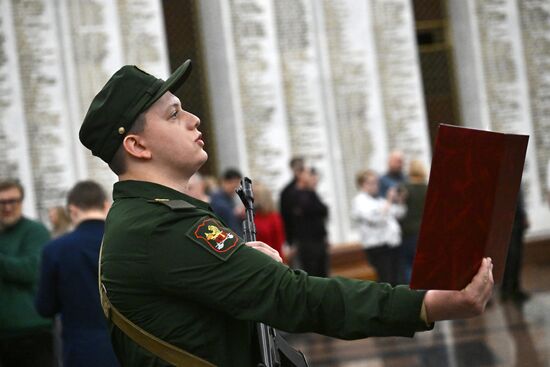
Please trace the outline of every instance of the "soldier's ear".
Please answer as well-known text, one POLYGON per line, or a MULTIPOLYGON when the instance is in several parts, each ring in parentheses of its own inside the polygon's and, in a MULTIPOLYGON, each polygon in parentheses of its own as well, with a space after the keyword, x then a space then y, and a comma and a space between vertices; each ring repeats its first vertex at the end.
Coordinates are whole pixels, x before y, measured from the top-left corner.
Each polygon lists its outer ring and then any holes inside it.
POLYGON ((147 149, 144 138, 139 135, 135 134, 128 134, 124 139, 122 144, 126 152, 131 156, 135 158, 142 159, 147 159, 145 160, 151 159, 151 151, 147 149))

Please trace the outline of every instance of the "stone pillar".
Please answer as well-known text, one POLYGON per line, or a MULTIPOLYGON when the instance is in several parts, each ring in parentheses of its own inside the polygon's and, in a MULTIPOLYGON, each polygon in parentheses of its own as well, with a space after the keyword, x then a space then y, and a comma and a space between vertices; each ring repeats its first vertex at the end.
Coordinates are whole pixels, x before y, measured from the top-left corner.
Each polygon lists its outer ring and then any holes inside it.
POLYGON ((31 162, 28 153, 29 148, 28 142, 26 117, 22 103, 22 93, 19 66, 19 60, 17 56, 17 41, 15 35, 13 12, 11 2, 7 0, 0 0, 0 175, 0 179, 16 178, 20 180, 26 191, 23 210, 26 216, 36 217, 36 202, 33 188, 34 184, 31 167, 31 162))
POLYGON ((545 143, 547 122, 545 115, 544 90, 544 63, 540 61, 549 55, 545 47, 534 47, 549 36, 543 34, 548 27, 544 11, 548 11, 548 5, 544 2, 528 2, 513 0, 473 0, 469 1, 451 0, 450 5, 456 54, 455 61, 459 75, 459 86, 461 90, 463 115, 472 118, 463 120, 467 126, 511 133, 527 134, 531 136, 527 153, 522 185, 531 224, 529 235, 533 236, 550 232, 550 213, 544 201, 543 192, 544 172, 550 152, 550 145, 545 143), (469 99, 467 95, 476 96, 469 99))
POLYGON ((79 172, 79 178, 89 177, 98 182, 109 192, 116 178, 105 163, 98 158, 93 156, 90 151, 80 144, 78 133, 87 110, 93 98, 117 69, 124 64, 116 3, 108 0, 96 0, 92 1, 76 0, 62 0, 58 9, 59 15, 60 32, 64 45, 64 63, 68 84, 68 89, 72 91, 67 97, 70 105, 70 113, 72 124, 73 141, 76 147, 79 172))
POLYGON ((254 180, 262 181, 274 192, 278 191, 289 177, 287 165, 290 155, 282 81, 274 13, 272 3, 268 1, 236 0, 228 2, 215 2, 211 1, 199 2, 203 30, 214 121, 220 170, 229 167, 239 167, 254 180))
POLYGON ((76 167, 75 154, 68 112, 66 83, 61 56, 63 52, 57 33, 57 26, 54 2, 50 0, 34 0, 32 1, 11 1, 11 12, 8 16, 12 16, 19 69, 19 77, 21 89, 21 101, 24 112, 31 167, 33 178, 32 186, 27 190, 34 190, 38 214, 45 219, 48 207, 61 204, 67 190, 76 179, 76 167))
POLYGON ((533 194, 532 203, 535 213, 531 219, 535 228, 543 228, 550 233, 550 211, 548 198, 550 194, 545 191, 545 184, 550 181, 548 169, 550 162, 550 45, 550 2, 543 0, 523 0, 518 2, 521 29, 522 33, 524 56, 528 85, 528 93, 531 113, 532 129, 533 134, 529 143, 534 147, 534 155, 536 159, 536 167, 538 186, 538 192, 533 194))
POLYGON ((27 190, 24 210, 26 215, 39 216, 45 221, 48 207, 64 204, 66 192, 78 180, 90 178, 100 182, 109 192, 116 177, 107 166, 82 146, 78 139, 78 132, 91 100, 115 71, 125 64, 135 64, 155 75, 166 78, 169 74, 161 2, 154 0, 120 0, 116 2, 108 0, 28 0, 24 1, 0 0, 0 29, 2 33, 0 72, 5 77, 0 79, 0 151, 0 177, 19 177, 27 190))

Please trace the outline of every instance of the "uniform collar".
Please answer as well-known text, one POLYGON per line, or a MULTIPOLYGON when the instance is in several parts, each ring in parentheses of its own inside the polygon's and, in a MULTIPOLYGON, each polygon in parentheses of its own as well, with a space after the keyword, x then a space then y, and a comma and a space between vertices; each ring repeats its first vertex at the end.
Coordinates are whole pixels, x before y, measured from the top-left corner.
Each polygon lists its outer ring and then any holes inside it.
POLYGON ((158 184, 146 181, 125 180, 114 183, 113 194, 113 198, 114 200, 126 198, 143 198, 149 200, 161 199, 176 200, 183 200, 199 208, 208 209, 209 205, 206 203, 183 193, 168 187, 158 184))

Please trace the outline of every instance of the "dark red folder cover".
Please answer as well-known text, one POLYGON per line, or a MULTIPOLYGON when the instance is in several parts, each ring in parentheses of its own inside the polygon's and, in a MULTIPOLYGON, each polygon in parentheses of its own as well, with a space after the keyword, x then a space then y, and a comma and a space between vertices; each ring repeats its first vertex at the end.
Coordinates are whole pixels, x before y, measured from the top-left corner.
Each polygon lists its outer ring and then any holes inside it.
POLYGON ((424 211, 410 286, 415 289, 430 289, 459 290, 464 288, 477 272, 483 257, 490 256, 494 263, 493 273, 496 284, 502 279, 522 174, 529 136, 498 133, 440 124, 434 151, 424 211))

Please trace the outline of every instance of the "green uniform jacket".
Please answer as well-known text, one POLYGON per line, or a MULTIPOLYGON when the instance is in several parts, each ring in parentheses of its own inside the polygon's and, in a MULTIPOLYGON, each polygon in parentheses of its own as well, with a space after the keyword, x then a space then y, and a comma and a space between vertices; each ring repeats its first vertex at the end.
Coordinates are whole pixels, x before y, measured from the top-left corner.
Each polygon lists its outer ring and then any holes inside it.
POLYGON ((42 247, 50 238, 49 233, 45 226, 38 222, 25 218, 23 218, 13 226, 0 231, 0 338, 8 338, 30 333, 37 329, 50 329, 51 320, 40 317, 34 307, 34 300, 39 274, 39 263, 42 247))
MULTIPOLYGON (((160 338, 219 366, 256 366, 258 351, 254 322, 263 322, 276 328, 290 332, 314 332, 345 339, 392 335, 411 336, 417 331, 430 328, 419 317, 424 294, 404 287, 391 288, 389 285, 341 278, 311 278, 301 271, 296 271, 247 246, 211 212, 207 204, 166 187, 148 182, 122 181, 114 185, 114 203, 107 218, 102 257, 102 279, 112 304, 129 319, 147 331, 160 338), (180 208, 174 209, 164 205, 168 199, 180 208)), ((127 338, 120 330, 111 325, 113 344, 122 366, 166 366, 164 362, 154 357, 127 338)))

